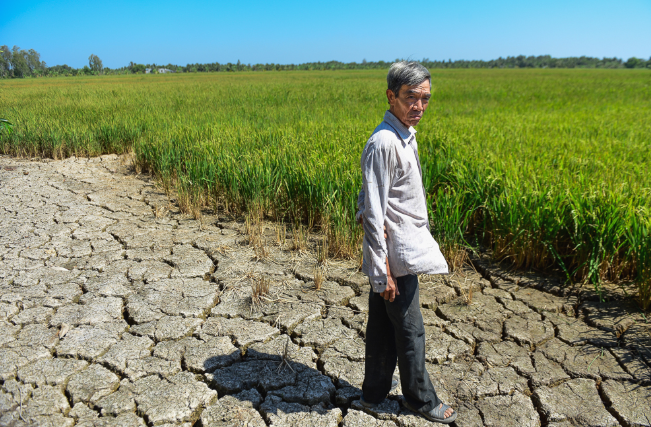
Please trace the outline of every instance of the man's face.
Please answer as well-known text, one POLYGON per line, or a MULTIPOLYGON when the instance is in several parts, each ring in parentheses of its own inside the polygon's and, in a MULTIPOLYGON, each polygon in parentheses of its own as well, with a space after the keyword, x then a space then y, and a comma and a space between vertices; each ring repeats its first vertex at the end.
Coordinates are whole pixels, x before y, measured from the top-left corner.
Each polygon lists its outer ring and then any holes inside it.
POLYGON ((387 96, 390 106, 390 112, 404 124, 407 126, 414 126, 418 124, 422 117, 431 96, 429 79, 425 79, 421 84, 412 86, 403 85, 400 89, 397 98, 391 89, 387 89, 387 96))

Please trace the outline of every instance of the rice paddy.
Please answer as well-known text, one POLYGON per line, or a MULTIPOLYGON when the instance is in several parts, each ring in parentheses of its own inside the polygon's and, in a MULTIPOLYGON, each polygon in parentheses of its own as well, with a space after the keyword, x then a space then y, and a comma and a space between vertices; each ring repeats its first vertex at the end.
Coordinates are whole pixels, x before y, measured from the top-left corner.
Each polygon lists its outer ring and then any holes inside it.
MULTIPOLYGON (((635 286, 642 310, 649 309, 651 297, 651 176, 647 172, 651 163, 651 74, 646 70, 521 70, 433 70, 433 101, 417 129, 423 177, 428 192, 433 233, 450 259, 463 259, 463 249, 481 244, 491 248, 494 256, 519 268, 562 271, 570 282, 591 282, 599 293, 604 281, 635 286)), ((0 152, 31 157, 90 156, 134 151, 137 166, 155 174, 186 211, 198 216, 206 208, 238 213, 253 210, 294 227, 320 227, 328 237, 327 248, 331 256, 358 256, 361 229, 354 223, 355 204, 361 181, 359 158, 364 144, 387 108, 385 71, 351 71, 188 74, 10 80, 0 81, 0 115, 14 123, 13 133, 0 134, 0 152)))

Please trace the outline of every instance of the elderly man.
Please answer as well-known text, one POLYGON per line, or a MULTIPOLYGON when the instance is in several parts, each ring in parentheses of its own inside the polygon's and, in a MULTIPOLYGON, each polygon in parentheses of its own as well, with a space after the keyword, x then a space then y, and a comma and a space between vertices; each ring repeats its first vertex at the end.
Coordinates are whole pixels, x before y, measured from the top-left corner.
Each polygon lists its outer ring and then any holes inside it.
POLYGON ((384 116, 383 122, 376 128, 366 144, 361 159, 363 186, 359 196, 357 219, 364 227, 363 254, 363 272, 368 275, 372 288, 369 299, 369 311, 366 335, 366 357, 362 404, 370 406, 380 403, 397 383, 392 378, 397 361, 399 368, 405 407, 432 421, 451 424, 456 418, 458 413, 439 400, 425 367, 425 331, 420 309, 418 274, 447 274, 448 266, 430 232, 426 199, 414 128, 420 121, 431 97, 431 77, 429 71, 419 63, 402 61, 393 64, 388 72, 386 93, 390 107, 384 116))

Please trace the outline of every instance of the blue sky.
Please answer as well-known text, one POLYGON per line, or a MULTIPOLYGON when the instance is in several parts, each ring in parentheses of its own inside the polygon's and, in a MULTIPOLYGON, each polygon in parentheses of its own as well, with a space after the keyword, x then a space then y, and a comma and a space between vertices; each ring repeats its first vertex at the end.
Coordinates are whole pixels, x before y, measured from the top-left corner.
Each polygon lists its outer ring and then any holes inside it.
POLYGON ((431 59, 493 59, 501 56, 530 55, 617 57, 651 57, 651 0, 477 1, 456 0, 414 2, 392 1, 329 1, 325 2, 287 1, 148 1, 16 1, 0 0, 0 44, 36 50, 48 65, 67 64, 79 68, 87 63, 89 54, 97 54, 106 66, 113 68, 128 65, 130 60, 139 63, 178 64, 214 62, 273 63, 294 63, 335 60, 343 61, 392 60, 396 58, 431 59))

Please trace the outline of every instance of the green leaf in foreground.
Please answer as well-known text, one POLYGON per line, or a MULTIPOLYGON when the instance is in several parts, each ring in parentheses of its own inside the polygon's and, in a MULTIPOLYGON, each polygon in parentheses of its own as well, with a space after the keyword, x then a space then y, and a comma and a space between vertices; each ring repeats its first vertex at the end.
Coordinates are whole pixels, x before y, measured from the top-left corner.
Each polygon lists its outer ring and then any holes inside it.
POLYGON ((0 135, 10 135, 13 131, 13 125, 9 120, 2 118, 0 118, 0 135))

